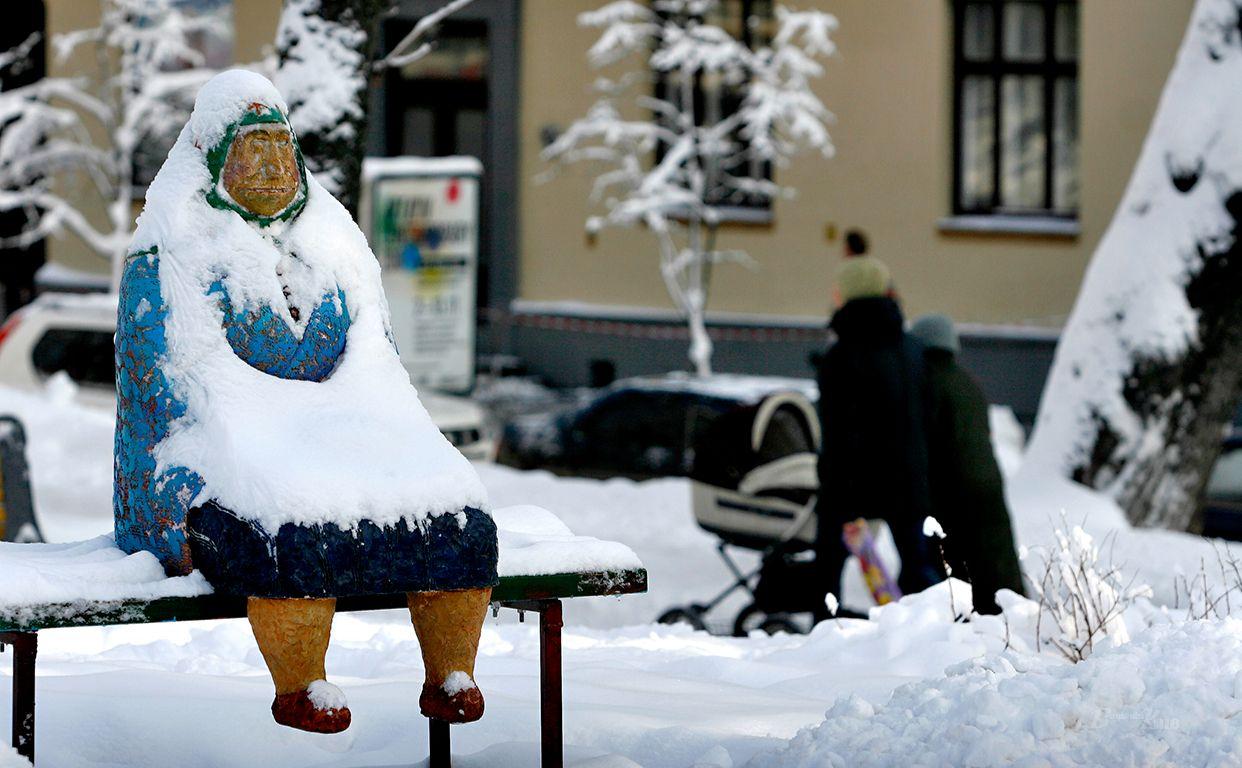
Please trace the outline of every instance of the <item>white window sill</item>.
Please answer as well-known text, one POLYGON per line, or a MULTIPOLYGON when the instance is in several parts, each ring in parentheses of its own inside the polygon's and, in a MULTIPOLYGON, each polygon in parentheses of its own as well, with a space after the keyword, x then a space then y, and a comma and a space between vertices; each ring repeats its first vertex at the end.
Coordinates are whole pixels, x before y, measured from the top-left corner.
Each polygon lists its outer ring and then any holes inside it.
POLYGON ((1076 238, 1082 233, 1079 220, 1048 216, 1022 216, 998 214, 996 215, 961 215, 945 217, 938 220, 936 224, 938 230, 947 233, 961 233, 1038 236, 1076 238))
MULTIPOLYGON (((712 206, 711 210, 717 215, 716 224, 721 225, 747 225, 760 226, 771 225, 774 221, 773 211, 771 207, 724 206, 712 206)), ((689 219, 688 213, 683 209, 670 211, 669 215, 672 219, 683 222, 689 219)))

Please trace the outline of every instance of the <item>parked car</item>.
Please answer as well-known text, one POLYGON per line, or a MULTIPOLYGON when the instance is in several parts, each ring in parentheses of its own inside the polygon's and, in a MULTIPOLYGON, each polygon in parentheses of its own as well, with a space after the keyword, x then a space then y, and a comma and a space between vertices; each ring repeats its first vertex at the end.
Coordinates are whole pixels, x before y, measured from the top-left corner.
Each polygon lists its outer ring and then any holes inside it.
POLYGON ((1202 513, 1203 521, 1203 532, 1205 536, 1242 541, 1242 432, 1236 429, 1226 439, 1220 456, 1214 466, 1207 485, 1202 513))
MULTIPOLYGON (((37 390, 53 374, 63 371, 78 385, 77 399, 81 405, 115 412, 114 336, 117 310, 116 296, 107 294, 61 294, 49 293, 13 314, 0 328, 0 384, 22 390, 37 390)), ((440 430, 464 455, 473 460, 490 460, 494 457, 496 440, 484 433, 484 411, 468 399, 425 390, 419 393, 421 401, 440 430)))
POLYGON ((778 394, 799 401, 800 422, 806 431, 817 430, 811 405, 816 385, 809 380, 723 375, 703 379, 677 374, 664 376, 624 379, 598 391, 584 405, 515 418, 504 428, 498 451, 498 462, 525 469, 545 469, 558 474, 594 477, 627 477, 633 479, 691 475, 706 437, 721 420, 750 423, 764 401, 778 394))

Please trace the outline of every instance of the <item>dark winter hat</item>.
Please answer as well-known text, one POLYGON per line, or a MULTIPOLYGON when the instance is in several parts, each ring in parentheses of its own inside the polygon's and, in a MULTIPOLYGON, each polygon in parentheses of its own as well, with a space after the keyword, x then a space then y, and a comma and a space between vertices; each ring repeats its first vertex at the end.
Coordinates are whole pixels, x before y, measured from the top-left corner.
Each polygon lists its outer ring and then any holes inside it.
POLYGON ((881 297, 888 294, 891 283, 890 273, 886 265, 878 259, 870 256, 861 256, 843 261, 836 271, 836 280, 841 302, 846 303, 855 299, 881 297))
POLYGON ((943 350, 956 355, 960 352, 960 340, 953 322, 947 315, 936 313, 923 316, 914 322, 910 328, 910 334, 919 340, 928 348, 943 350))

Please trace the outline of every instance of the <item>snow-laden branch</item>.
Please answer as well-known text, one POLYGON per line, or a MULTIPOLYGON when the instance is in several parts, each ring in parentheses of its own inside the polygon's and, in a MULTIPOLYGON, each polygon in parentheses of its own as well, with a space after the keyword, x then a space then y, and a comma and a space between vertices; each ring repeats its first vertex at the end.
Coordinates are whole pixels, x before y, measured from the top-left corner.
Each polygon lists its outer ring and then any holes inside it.
POLYGON ((711 20, 720 7, 715 0, 658 0, 652 4, 616 0, 577 17, 582 26, 600 29, 600 36, 587 53, 591 65, 604 68, 634 58, 641 66, 619 78, 601 78, 596 82, 597 102, 543 151, 544 160, 562 165, 588 162, 598 168, 590 199, 605 210, 587 220, 592 233, 608 226, 644 227, 656 236, 662 276, 673 304, 685 315, 691 331, 691 359, 697 372, 710 373, 711 342, 706 330, 705 315, 711 269, 715 263, 755 263, 743 251, 715 248, 716 232, 729 207, 743 202, 762 203, 793 195, 770 178, 752 173, 756 167, 781 165, 807 149, 830 157, 833 149, 827 128, 832 116, 810 87, 823 70, 817 59, 834 54, 835 17, 819 11, 794 11, 781 7, 775 10, 776 30, 771 44, 752 50, 711 20), (741 97, 737 111, 696 110, 696 104, 728 93, 741 97), (648 90, 653 81, 664 85, 654 94, 648 90))
POLYGON ((433 47, 431 43, 424 40, 445 18, 470 4, 474 0, 453 0, 444 6, 420 19, 409 33, 396 44, 388 55, 373 64, 376 71, 391 67, 400 68, 423 58, 433 47))
MULTIPOLYGON (((227 19, 216 13, 196 13, 175 0, 103 0, 99 27, 59 35, 50 40, 57 57, 62 61, 84 46, 92 48, 100 69, 100 78, 46 78, 0 94, 0 210, 25 210, 30 225, 18 235, 7 238, 8 244, 28 245, 53 233, 70 232, 117 269, 133 230, 134 187, 132 177, 137 153, 169 143, 188 117, 196 90, 211 74, 195 41, 231 34, 227 19), (103 205, 108 224, 100 229, 77 205, 103 205)), ((31 39, 0 55, 0 69, 17 69, 28 64, 36 41, 31 39)))

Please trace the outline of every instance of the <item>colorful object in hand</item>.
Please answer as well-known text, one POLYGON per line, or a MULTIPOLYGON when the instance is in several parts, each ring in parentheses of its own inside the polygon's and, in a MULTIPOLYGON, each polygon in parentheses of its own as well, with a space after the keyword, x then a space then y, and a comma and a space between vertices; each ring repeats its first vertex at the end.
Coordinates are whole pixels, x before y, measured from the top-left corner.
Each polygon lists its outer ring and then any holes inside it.
POLYGON ((882 605, 899 600, 902 596, 895 580, 890 576, 877 553, 874 539, 867 521, 861 517, 843 526, 843 540, 849 552, 859 559, 865 582, 873 598, 878 605, 882 605))

